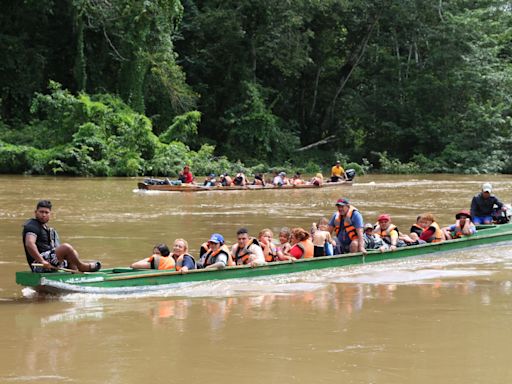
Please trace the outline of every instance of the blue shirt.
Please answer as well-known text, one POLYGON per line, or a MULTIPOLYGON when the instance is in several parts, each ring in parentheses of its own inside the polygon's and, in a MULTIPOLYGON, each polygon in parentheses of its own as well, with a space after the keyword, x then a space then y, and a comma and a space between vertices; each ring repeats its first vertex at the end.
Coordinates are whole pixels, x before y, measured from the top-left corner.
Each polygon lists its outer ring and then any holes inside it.
MULTIPOLYGON (((360 212, 356 210, 354 210, 351 218, 351 222, 353 226, 357 229, 362 229, 364 221, 362 216, 360 212)), ((342 244, 350 244, 351 241, 348 235, 344 229, 343 222, 343 218, 340 225, 340 231, 337 237, 342 244)), ((335 220, 338 213, 339 212, 335 212, 332 216, 329 222, 329 226, 336 227, 335 220)))

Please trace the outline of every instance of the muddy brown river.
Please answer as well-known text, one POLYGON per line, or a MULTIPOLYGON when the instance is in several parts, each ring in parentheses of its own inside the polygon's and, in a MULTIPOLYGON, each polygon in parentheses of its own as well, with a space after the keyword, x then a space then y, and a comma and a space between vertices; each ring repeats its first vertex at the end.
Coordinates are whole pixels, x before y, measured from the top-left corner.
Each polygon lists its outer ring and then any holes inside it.
POLYGON ((101 260, 105 267, 124 266, 150 255, 153 245, 182 237, 188 240, 193 255, 213 231, 223 234, 229 244, 234 242, 236 229, 245 225, 254 236, 265 226, 277 233, 282 226, 309 228, 312 222, 335 212, 334 202, 340 197, 348 197, 370 223, 381 213, 389 213, 399 228, 408 229, 420 212, 433 212, 441 225, 451 224, 458 209, 469 208, 471 197, 478 192, 483 182, 492 182, 495 194, 505 203, 512 203, 512 176, 414 175, 371 175, 357 178, 353 186, 289 191, 255 191, 179 193, 135 191, 137 178, 66 178, 15 176, 0 176, 0 330, 0 383, 207 383, 211 384, 374 383, 385 384, 408 383, 506 383, 512 381, 510 364, 512 347, 512 243, 371 264, 313 271, 283 276, 185 284, 165 292, 124 295, 75 295, 43 297, 15 284, 15 271, 27 269, 21 241, 21 226, 33 213, 37 200, 47 198, 54 203, 51 225, 58 229, 61 239, 74 245, 84 260, 101 260))

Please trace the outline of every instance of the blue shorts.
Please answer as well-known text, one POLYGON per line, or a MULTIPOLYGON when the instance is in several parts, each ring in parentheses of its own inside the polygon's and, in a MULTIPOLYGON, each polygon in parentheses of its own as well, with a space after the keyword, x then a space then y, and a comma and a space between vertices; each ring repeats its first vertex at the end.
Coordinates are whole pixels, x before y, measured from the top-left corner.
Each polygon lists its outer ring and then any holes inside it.
POLYGON ((473 217, 473 222, 475 225, 484 224, 492 224, 493 222, 493 217, 489 215, 490 216, 477 216, 473 217))

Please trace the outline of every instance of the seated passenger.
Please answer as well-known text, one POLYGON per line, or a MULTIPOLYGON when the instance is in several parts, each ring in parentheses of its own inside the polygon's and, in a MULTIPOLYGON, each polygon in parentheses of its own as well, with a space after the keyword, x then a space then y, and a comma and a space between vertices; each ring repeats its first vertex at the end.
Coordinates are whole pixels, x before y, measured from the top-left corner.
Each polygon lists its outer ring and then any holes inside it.
POLYGON ((258 240, 263 252, 266 262, 278 261, 278 252, 276 247, 273 242, 273 233, 270 229, 266 228, 261 230, 258 236, 258 240))
POLYGON ((470 213, 475 224, 492 224, 495 216, 506 210, 505 206, 496 196, 492 195, 492 185, 489 183, 483 183, 481 192, 473 197, 471 204, 471 211, 470 213))
POLYGON ((194 257, 188 254, 188 244, 186 240, 180 238, 175 240, 171 257, 174 259, 176 271, 182 271, 180 272, 185 273, 191 270, 196 269, 197 266, 194 257))
POLYGON ((216 181, 216 175, 212 173, 213 174, 211 174, 207 176, 205 181, 204 182, 204 186, 208 187, 212 187, 216 186, 217 182, 216 181))
POLYGON ((472 234, 476 233, 476 227, 472 222, 470 212, 467 210, 461 210, 455 215, 456 220, 455 224, 449 226, 442 229, 447 240, 454 239, 472 235, 472 234))
POLYGON ((391 218, 389 214, 381 214, 378 218, 378 224, 375 228, 373 233, 378 237, 382 239, 388 246, 390 251, 394 251, 398 247, 405 246, 405 242, 399 239, 399 231, 395 224, 391 224, 391 218))
POLYGON ((366 223, 363 228, 364 232, 363 236, 364 236, 365 249, 375 250, 377 249, 382 252, 388 250, 389 246, 379 237, 374 234, 374 226, 370 223, 366 223))
POLYGON ((220 185, 225 186, 223 187, 228 187, 234 185, 232 178, 226 173, 225 173, 221 175, 220 180, 220 185))
POLYGON ((208 250, 205 252, 197 263, 197 268, 212 269, 223 269, 229 264, 230 258, 230 253, 228 247, 224 244, 224 240, 223 236, 217 233, 213 233, 208 242, 208 250))
POLYGON ((261 173, 257 173, 254 178, 253 185, 259 185, 264 186, 266 185, 263 174, 261 173))
POLYGON ((296 259, 303 259, 310 258, 314 257, 314 247, 313 243, 310 238, 310 234, 302 228, 293 228, 291 231, 291 244, 292 246, 288 255, 296 259))
POLYGON ((305 184, 305 182, 301 177, 301 175, 298 171, 292 178, 290 182, 292 186, 293 185, 301 185, 305 184))
POLYGON ((312 235, 314 247, 314 257, 328 256, 332 256, 335 252, 333 250, 336 243, 332 238, 330 233, 328 230, 328 220, 323 216, 318 223, 312 223, 312 235))
POLYGON ((323 176, 321 173, 317 173, 310 181, 310 183, 316 186, 320 186, 324 183, 323 176))
POLYGON ((169 270, 175 268, 175 260, 171 257, 169 257, 170 251, 166 244, 162 243, 157 245, 153 249, 153 255, 149 257, 142 260, 136 262, 131 265, 131 268, 136 269, 146 269, 169 270))
POLYGON ((418 224, 424 229, 419 238, 419 239, 424 241, 428 243, 433 243, 445 241, 445 237, 441 228, 437 222, 435 221, 435 217, 430 213, 426 213, 419 216, 418 224))
POLYGON ((181 170, 177 179, 183 183, 192 183, 194 179, 194 177, 192 173, 191 174, 189 165, 185 165, 182 171, 181 170))
POLYGON ((237 243, 232 247, 231 254, 233 260, 236 265, 249 265, 252 267, 265 264, 265 258, 261 247, 257 239, 250 237, 246 228, 240 228, 237 232, 237 243))
POLYGON ((245 186, 249 184, 248 180, 245 175, 244 173, 240 172, 238 173, 237 173, 233 181, 234 185, 239 186, 245 186))
POLYGON ((287 260, 290 258, 283 256, 289 254, 289 251, 291 248, 290 240, 291 236, 291 232, 289 228, 285 227, 282 227, 279 233, 279 240, 280 244, 278 248, 277 247, 278 255, 278 259, 281 260, 287 260))
POLYGON ((341 162, 336 160, 336 164, 331 168, 331 182, 338 182, 346 179, 345 172, 344 168, 341 166, 341 162))
POLYGON ((286 174, 285 172, 281 172, 276 176, 275 176, 272 183, 274 186, 281 187, 285 185, 288 185, 289 183, 288 179, 286 178, 286 174))

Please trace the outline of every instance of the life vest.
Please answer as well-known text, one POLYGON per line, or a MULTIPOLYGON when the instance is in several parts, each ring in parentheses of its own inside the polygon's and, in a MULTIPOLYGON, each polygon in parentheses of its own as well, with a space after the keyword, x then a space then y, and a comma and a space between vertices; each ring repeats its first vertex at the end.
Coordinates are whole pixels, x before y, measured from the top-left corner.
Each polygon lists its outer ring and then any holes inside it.
POLYGON ((201 259, 209 250, 208 242, 205 242, 201 244, 199 252, 199 258, 201 259))
POLYGON ((258 240, 254 238, 250 238, 249 243, 246 247, 242 248, 240 248, 237 244, 233 253, 234 263, 237 265, 241 265, 246 264, 249 262, 251 253, 247 252, 248 246, 249 247, 253 244, 257 245, 257 246, 261 247, 261 246, 258 240), (244 250, 245 254, 240 252, 244 250))
POLYGON ((227 256, 228 261, 228 265, 229 265, 230 253, 229 249, 226 245, 222 245, 220 248, 215 251, 211 250, 211 249, 206 253, 204 257, 203 268, 216 263, 217 255, 218 255, 222 252, 224 252, 227 256))
POLYGON ((263 251, 265 257, 265 261, 268 262, 278 261, 277 260, 277 248, 272 245, 274 244, 270 244, 270 248, 268 245, 264 245, 263 243, 260 243, 260 245, 263 251))
POLYGON ((313 242, 309 239, 305 239, 296 244, 302 251, 303 253, 301 259, 313 258, 314 256, 314 246, 313 242))
MULTIPOLYGON (((381 230, 380 225, 378 225, 375 229, 375 233, 380 236, 383 240, 389 244, 391 244, 391 233, 392 231, 396 231, 397 235, 399 235, 399 231, 395 224, 390 224, 386 230, 381 230)), ((397 239, 398 241, 398 236, 397 239)))
POLYGON ((411 233, 415 233, 419 235, 423 232, 424 228, 419 225, 415 223, 411 227, 411 233))
POLYGON ((430 228, 432 228, 432 226, 435 230, 435 232, 433 236, 427 240, 426 241, 430 243, 432 243, 441 242, 443 239, 443 233, 440 227, 436 222, 432 222, 429 227, 430 228))
POLYGON ((341 223, 341 216, 339 212, 336 215, 334 223, 335 227, 334 229, 337 237, 341 229, 341 225, 343 224, 344 231, 346 232, 350 240, 352 241, 357 238, 357 234, 356 229, 353 225, 351 220, 353 213, 358 210, 351 205, 347 214, 343 219, 343 223, 341 223))
POLYGON ((152 255, 149 260, 153 268, 159 270, 170 270, 175 268, 175 263, 174 259, 170 256, 152 255))
MULTIPOLYGON (((187 257, 187 256, 193 260, 194 264, 194 269, 198 268, 195 260, 190 254, 184 254, 182 255, 176 259, 175 260, 175 265, 176 271, 180 271, 182 269, 184 262, 185 257, 187 257)), ((172 255, 173 259, 175 258, 172 255)))

